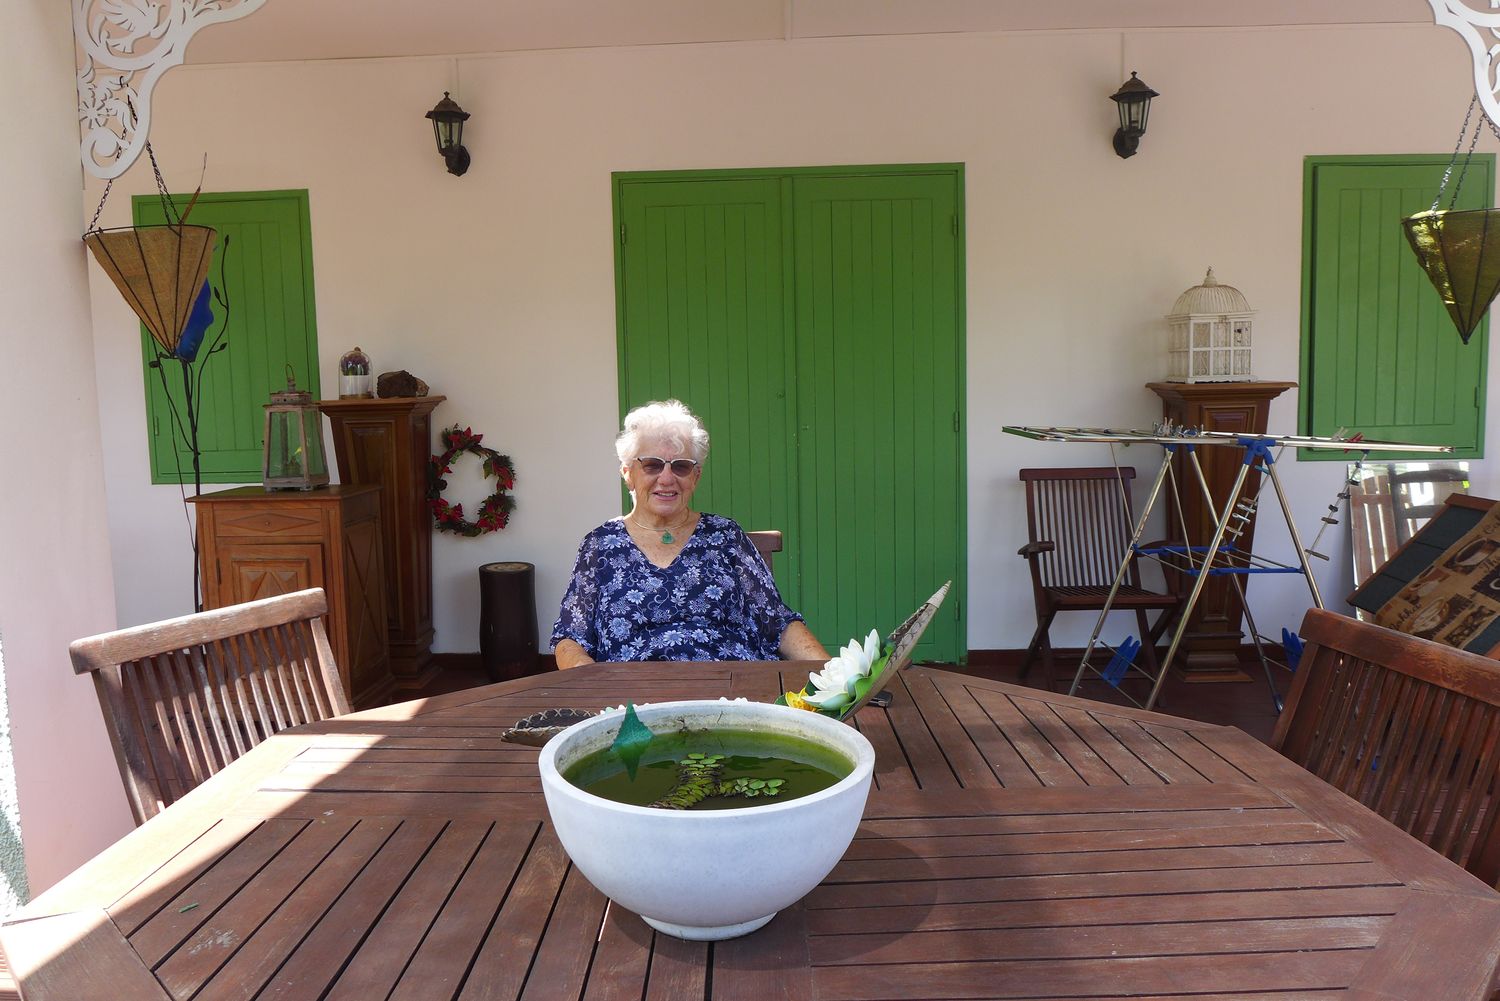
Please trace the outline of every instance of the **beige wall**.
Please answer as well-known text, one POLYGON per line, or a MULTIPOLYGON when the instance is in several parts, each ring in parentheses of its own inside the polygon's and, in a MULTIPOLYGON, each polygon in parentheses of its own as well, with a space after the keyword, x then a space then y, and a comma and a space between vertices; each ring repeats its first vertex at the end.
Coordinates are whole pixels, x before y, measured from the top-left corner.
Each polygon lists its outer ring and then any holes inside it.
MULTIPOLYGON (((551 623, 579 535, 619 509, 610 440, 617 416, 610 171, 679 168, 954 161, 967 165, 969 645, 978 648, 1023 646, 1030 632, 1030 591, 1015 550, 1025 537, 1017 467, 1107 462, 1106 450, 1034 443, 997 434, 1002 423, 1140 425, 1159 412, 1143 384, 1164 372, 1162 313, 1211 265, 1258 308, 1256 372, 1264 378, 1297 379, 1303 155, 1450 151, 1469 96, 1467 55, 1451 31, 1425 26, 946 35, 527 52, 497 56, 182 67, 160 86, 153 137, 174 189, 191 189, 206 151, 209 190, 310 188, 323 386, 334 387, 334 359, 358 342, 381 370, 407 367, 448 397, 436 418, 471 425, 516 460, 518 508, 511 529, 476 540, 436 538, 437 650, 477 650, 477 565, 495 559, 535 561, 543 636, 551 623), (1124 162, 1112 153, 1113 91, 1132 68, 1161 93, 1139 156, 1124 162), (447 88, 469 112, 473 169, 461 180, 445 174, 422 115, 447 88)), ((92 280, 113 552, 122 621, 144 621, 185 610, 189 557, 176 489, 148 485, 140 374, 130 315, 95 271, 92 280)), ((1313 527, 1343 478, 1337 464, 1285 464, 1298 518, 1313 527)), ((1250 590, 1264 629, 1297 624, 1308 600, 1296 582, 1258 580, 1250 590)), ((127 221, 129 192, 150 191, 150 175, 137 167, 116 188, 109 223, 127 221)), ((1334 599, 1348 591, 1342 526, 1323 585, 1334 599)), ((1295 431, 1296 395, 1273 406, 1273 430, 1295 431)), ((1154 466, 1159 454, 1138 447, 1123 456, 1140 467, 1154 466)), ((1481 466, 1475 489, 1494 490, 1489 466, 1481 466)), ((1281 534, 1267 527, 1261 537, 1273 556, 1281 534)))
MULTIPOLYGON (((115 616, 100 434, 81 220, 82 206, 69 5, 50 0, 9 0, 0 7, 0 89, 8 103, 0 167, 0 216, 6 228, 0 249, 0 369, 7 374, 0 419, 0 635, 3 643, 23 834, 32 891, 39 891, 130 829, 130 819, 91 683, 73 675, 66 650, 69 640, 115 626, 115 616)), ((127 585, 135 590, 151 587, 150 574, 140 574, 127 585)))

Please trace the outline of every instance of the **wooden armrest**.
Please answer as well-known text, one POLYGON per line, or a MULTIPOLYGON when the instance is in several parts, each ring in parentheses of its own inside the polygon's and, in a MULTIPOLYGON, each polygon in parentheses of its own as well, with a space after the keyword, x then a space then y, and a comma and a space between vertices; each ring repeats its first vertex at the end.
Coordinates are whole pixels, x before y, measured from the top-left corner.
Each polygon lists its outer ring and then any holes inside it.
POLYGON ((1041 553, 1056 551, 1056 542, 1044 540, 1044 541, 1031 542, 1018 549, 1017 554, 1028 559, 1032 558, 1041 553))

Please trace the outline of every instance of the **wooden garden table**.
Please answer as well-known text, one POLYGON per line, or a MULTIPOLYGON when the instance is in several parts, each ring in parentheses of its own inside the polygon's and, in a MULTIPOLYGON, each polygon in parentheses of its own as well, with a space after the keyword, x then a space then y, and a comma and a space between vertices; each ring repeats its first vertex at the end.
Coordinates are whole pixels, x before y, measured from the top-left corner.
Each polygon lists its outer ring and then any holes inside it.
POLYGON ((842 863, 809 897, 751 936, 708 946, 664 937, 604 898, 570 866, 546 820, 532 749, 500 742, 498 729, 538 709, 725 695, 767 700, 800 674, 794 665, 653 665, 582 668, 365 712, 276 737, 46 892, 0 930, 0 938, 29 1001, 57 999, 617 999, 1129 998, 1484 999, 1500 956, 1500 894, 1239 731, 918 668, 901 676, 890 709, 866 708, 857 721, 877 749, 877 775, 862 828, 842 863))

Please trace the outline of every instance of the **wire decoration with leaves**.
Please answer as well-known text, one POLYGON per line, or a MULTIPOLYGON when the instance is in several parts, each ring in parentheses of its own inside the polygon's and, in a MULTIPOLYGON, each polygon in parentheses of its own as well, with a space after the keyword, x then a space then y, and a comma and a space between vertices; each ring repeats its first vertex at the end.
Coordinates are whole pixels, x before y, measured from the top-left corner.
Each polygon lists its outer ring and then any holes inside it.
POLYGON ((227 348, 230 302, 224 273, 230 238, 225 234, 219 257, 219 282, 216 288, 207 278, 218 234, 213 228, 186 223, 201 191, 201 184, 180 214, 176 210, 149 142, 145 143, 166 222, 161 225, 102 228, 97 225, 113 181, 108 182, 83 241, 152 336, 147 343, 155 352, 146 365, 157 373, 170 414, 173 443, 172 453, 193 555, 193 600, 195 611, 203 610, 197 537, 190 516, 180 456, 184 450, 190 455, 195 496, 202 493, 202 449, 199 436, 203 378, 209 360, 227 348), (174 397, 167 372, 174 361, 180 374, 182 405, 174 397), (208 336, 216 320, 212 302, 219 306, 217 333, 208 336))

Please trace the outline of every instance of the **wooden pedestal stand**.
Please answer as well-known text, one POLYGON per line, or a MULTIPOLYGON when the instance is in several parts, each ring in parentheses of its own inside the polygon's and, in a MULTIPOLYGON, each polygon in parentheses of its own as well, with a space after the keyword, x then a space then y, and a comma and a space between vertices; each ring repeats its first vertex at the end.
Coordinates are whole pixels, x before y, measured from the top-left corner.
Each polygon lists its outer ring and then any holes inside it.
POLYGON ((437 672, 432 662, 433 620, 431 522, 426 502, 427 466, 431 451, 431 413, 446 397, 430 396, 418 398, 367 398, 320 400, 319 407, 331 420, 335 458, 341 483, 379 485, 384 539, 387 582, 390 660, 397 685, 404 688, 421 687, 437 672))
MULTIPOLYGON (((1172 666, 1183 680, 1193 682, 1250 680, 1239 666, 1239 653, 1244 637, 1241 627, 1244 608, 1228 576, 1210 578, 1190 617, 1182 649, 1172 666)), ((1266 433, 1270 401, 1297 383, 1259 381, 1228 383, 1151 383, 1146 386, 1163 400, 1163 416, 1176 424, 1223 432, 1266 433)), ((1198 453, 1215 504, 1221 508, 1234 483, 1244 456, 1237 449, 1207 448, 1198 453)), ((1189 545, 1210 544, 1216 523, 1196 491, 1184 489, 1181 493, 1189 545)), ((1169 497, 1167 536, 1177 535, 1180 522, 1175 497, 1169 497)), ((1186 467, 1183 455, 1178 455, 1174 472, 1180 485, 1195 484, 1186 467)), ((1252 517, 1237 543, 1242 550, 1251 551, 1255 523, 1252 517)), ((1243 495, 1254 497, 1260 482, 1260 473, 1250 472, 1243 495)))

